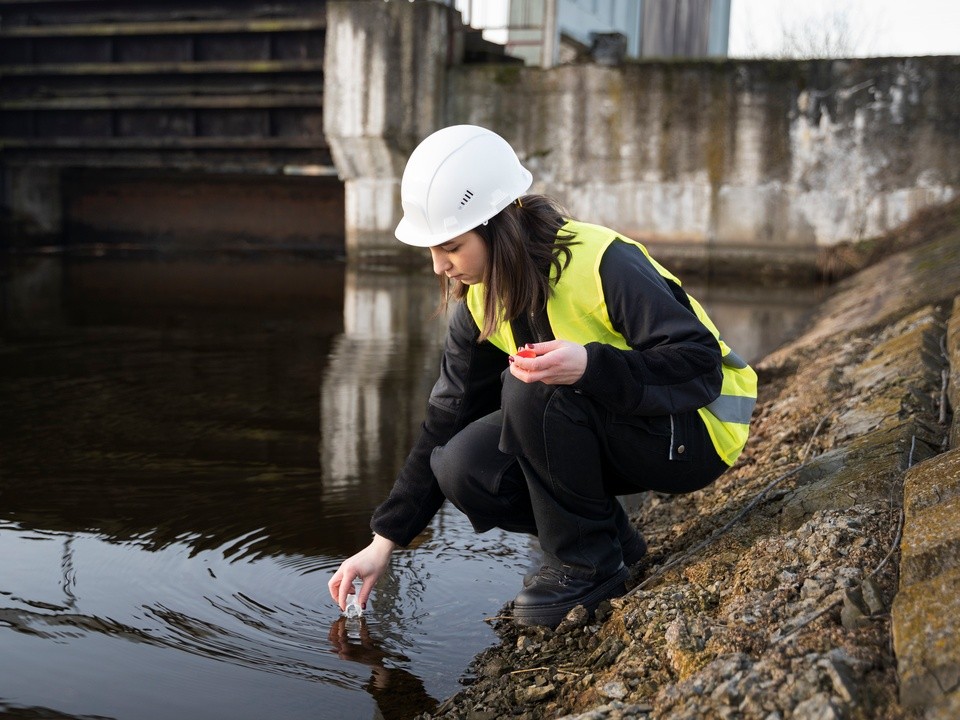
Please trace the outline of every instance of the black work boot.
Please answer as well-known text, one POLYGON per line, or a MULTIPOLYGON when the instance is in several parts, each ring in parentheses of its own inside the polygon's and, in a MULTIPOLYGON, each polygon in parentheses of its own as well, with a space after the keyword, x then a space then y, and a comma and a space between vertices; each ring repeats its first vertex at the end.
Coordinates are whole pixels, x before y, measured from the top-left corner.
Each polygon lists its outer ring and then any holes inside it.
POLYGON ((640 532, 636 532, 631 538, 625 541, 622 537, 620 540, 622 548, 624 564, 629 568, 636 564, 646 555, 647 549, 647 544, 643 536, 640 532))
POLYGON ((591 613, 603 600, 623 595, 626 589, 624 583, 630 573, 622 564, 610 577, 601 580, 579 578, 568 575, 562 570, 547 566, 542 567, 529 584, 515 598, 513 611, 514 619, 518 624, 527 626, 540 625, 555 628, 571 609, 581 604, 591 613))
MULTIPOLYGON (((622 546, 623 562, 628 569, 639 562, 646 554, 648 547, 643 535, 638 531, 634 530, 632 535, 627 539, 621 538, 620 541, 622 546)), ((528 587, 537 579, 540 570, 531 570, 524 575, 523 582, 524 589, 528 587)))

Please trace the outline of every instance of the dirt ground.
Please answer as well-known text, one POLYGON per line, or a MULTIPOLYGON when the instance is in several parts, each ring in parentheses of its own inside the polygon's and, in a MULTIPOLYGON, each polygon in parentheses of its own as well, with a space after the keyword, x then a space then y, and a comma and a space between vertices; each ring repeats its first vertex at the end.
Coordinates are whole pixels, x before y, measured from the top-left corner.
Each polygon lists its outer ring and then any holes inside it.
MULTIPOLYGON (((684 496, 647 493, 630 516, 647 540, 651 551, 631 572, 627 595, 602 605, 593 618, 576 608, 556 630, 519 627, 511 621, 509 603, 493 622, 502 642, 477 657, 459 692, 423 718, 701 718, 895 719, 913 717, 898 703, 898 684, 891 632, 890 607, 898 585, 898 545, 902 524, 902 479, 904 468, 944 450, 946 429, 937 421, 941 358, 928 351, 944 328, 943 301, 960 291, 960 279, 951 278, 945 287, 919 287, 909 274, 950 261, 957 245, 956 223, 946 223, 954 237, 930 244, 922 233, 910 243, 921 249, 890 254, 840 283, 800 338, 758 364, 760 393, 747 449, 736 465, 709 488, 684 496), (877 279, 906 275, 894 288, 877 279)), ((938 238, 946 226, 938 216, 938 238)))

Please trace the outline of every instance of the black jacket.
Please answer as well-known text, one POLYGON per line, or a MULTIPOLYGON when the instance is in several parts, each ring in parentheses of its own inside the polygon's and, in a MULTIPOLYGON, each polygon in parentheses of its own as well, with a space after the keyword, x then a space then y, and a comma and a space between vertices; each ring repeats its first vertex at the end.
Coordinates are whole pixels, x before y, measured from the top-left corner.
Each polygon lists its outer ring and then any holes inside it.
MULTIPOLYGON (((660 275, 638 247, 624 242, 613 242, 607 249, 599 266, 604 295, 612 324, 633 349, 625 350, 596 342, 587 344, 587 369, 574 387, 617 415, 659 415, 687 412, 709 404, 720 394, 722 375, 720 346, 711 332, 697 318, 683 289, 660 275)), ((430 469, 430 454, 469 423, 499 408, 501 375, 508 367, 507 355, 489 342, 478 343, 479 330, 463 301, 452 312, 438 379, 432 390, 419 439, 411 450, 388 498, 375 511, 370 525, 373 531, 401 545, 407 545, 427 526, 445 499, 430 469)))

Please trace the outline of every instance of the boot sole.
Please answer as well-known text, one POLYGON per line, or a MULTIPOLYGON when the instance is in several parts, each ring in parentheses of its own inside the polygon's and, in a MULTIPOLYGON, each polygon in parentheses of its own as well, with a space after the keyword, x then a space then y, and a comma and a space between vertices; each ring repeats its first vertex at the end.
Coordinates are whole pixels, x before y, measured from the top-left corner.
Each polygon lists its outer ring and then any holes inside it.
POLYGON ((595 588, 589 593, 573 602, 557 603, 527 606, 520 606, 514 605, 513 616, 516 623, 522 626, 544 626, 555 628, 564 618, 570 610, 579 605, 583 605, 591 614, 603 600, 621 596, 625 593, 626 589, 624 584, 629 575, 627 568, 623 567, 606 581, 595 588))

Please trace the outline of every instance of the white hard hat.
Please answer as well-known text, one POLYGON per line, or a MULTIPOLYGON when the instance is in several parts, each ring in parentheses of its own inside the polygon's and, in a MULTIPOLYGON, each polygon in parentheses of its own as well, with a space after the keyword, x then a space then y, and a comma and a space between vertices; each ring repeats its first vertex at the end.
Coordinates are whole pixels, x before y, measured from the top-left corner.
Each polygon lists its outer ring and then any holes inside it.
POLYGON ((401 181, 401 203, 404 214, 395 231, 396 238, 407 244, 422 247, 439 245, 484 223, 524 193, 532 183, 532 174, 521 165, 516 153, 504 139, 492 131, 474 125, 455 125, 436 131, 421 142, 408 159, 401 181))

